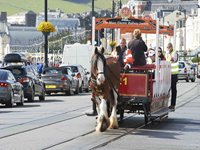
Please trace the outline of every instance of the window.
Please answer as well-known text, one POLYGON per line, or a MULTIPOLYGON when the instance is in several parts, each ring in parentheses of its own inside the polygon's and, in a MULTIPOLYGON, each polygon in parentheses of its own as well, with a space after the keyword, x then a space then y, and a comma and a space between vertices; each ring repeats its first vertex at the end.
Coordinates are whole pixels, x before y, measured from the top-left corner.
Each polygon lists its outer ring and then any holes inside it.
POLYGON ((8 74, 8 80, 16 81, 12 73, 10 71, 8 74))
POLYGON ((75 66, 71 66, 71 68, 72 72, 77 73, 78 72, 78 68, 75 66))
POLYGON ((182 62, 179 62, 179 68, 184 68, 185 66, 186 65, 182 62))

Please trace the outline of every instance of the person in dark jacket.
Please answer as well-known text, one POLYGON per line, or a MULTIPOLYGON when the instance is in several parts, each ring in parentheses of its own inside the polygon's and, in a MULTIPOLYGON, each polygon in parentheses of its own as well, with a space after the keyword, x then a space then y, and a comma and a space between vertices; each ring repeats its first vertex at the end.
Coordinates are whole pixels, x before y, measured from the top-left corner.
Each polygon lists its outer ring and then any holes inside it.
POLYGON ((124 60, 125 52, 127 49, 126 43, 127 45, 126 40, 127 39, 122 38, 120 42, 120 46, 119 44, 116 48, 117 54, 119 56, 118 59, 120 63, 122 69, 124 66, 124 60))
POLYGON ((141 66, 146 65, 146 61, 144 52, 148 51, 147 50, 147 47, 144 41, 142 40, 141 35, 141 31, 139 29, 135 29, 133 33, 133 37, 134 37, 130 42, 129 40, 128 46, 128 50, 129 48, 132 52, 133 57, 134 61, 133 65, 136 66, 141 66))

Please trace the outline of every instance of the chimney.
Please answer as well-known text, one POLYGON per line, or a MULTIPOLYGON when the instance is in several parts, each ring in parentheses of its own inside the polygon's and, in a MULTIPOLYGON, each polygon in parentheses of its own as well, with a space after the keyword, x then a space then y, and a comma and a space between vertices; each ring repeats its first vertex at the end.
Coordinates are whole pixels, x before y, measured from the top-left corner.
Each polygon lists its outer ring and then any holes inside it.
POLYGON ((1 12, 0 19, 1 22, 3 22, 7 23, 7 12, 1 12))
POLYGON ((26 26, 33 27, 37 26, 36 25, 36 13, 35 13, 32 11, 28 11, 25 15, 25 22, 26 26))

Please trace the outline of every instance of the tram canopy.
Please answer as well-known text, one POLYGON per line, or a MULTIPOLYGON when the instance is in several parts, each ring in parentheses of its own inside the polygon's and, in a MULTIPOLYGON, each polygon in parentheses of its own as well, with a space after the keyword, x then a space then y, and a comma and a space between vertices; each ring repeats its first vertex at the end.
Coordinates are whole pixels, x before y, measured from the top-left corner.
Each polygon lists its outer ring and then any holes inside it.
MULTIPOLYGON (((142 33, 152 34, 156 34, 156 20, 151 19, 150 17, 148 18, 140 18, 130 17, 125 19, 120 17, 115 17, 117 18, 96 18, 95 21, 95 30, 99 30, 107 28, 110 29, 120 29, 121 34, 129 32, 133 32, 134 29, 140 29, 142 33)), ((159 34, 166 34, 170 36, 173 36, 174 32, 174 27, 172 26, 168 26, 160 25, 159 28, 159 34)))

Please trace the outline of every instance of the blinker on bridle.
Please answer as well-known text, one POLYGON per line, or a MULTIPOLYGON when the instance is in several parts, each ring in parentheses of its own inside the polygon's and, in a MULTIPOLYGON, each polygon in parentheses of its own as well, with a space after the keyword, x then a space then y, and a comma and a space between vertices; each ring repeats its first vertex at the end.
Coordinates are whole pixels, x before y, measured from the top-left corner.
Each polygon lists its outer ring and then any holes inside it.
POLYGON ((104 70, 100 72, 97 72, 96 75, 103 74, 105 75, 106 61, 103 55, 104 54, 102 54, 98 52, 97 53, 96 55, 98 56, 97 59, 97 61, 100 57, 101 58, 103 62, 104 70))

